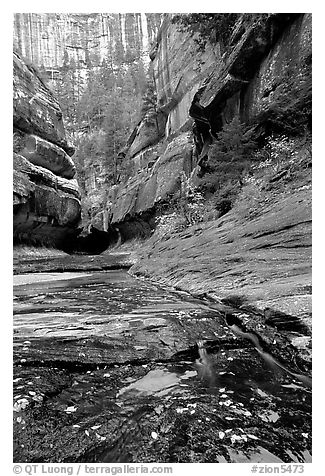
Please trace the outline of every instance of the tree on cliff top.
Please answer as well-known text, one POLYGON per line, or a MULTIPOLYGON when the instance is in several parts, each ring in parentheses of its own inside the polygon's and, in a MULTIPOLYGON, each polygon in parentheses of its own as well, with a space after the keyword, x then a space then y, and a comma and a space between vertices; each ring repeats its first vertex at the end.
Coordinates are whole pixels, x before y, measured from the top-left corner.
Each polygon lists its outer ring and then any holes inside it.
POLYGON ((193 33, 199 33, 202 39, 202 41, 197 40, 203 48, 207 40, 214 42, 220 42, 225 46, 228 42, 239 15, 235 13, 192 13, 190 14, 177 14, 172 19, 172 23, 178 24, 186 31, 193 33))

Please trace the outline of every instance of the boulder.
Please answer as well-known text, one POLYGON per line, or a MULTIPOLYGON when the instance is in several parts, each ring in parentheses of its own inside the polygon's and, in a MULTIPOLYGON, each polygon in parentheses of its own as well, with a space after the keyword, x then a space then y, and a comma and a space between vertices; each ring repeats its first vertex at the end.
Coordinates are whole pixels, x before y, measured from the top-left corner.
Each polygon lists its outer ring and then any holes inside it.
POLYGON ((54 173, 54 174, 64 178, 71 179, 75 176, 76 170, 73 161, 63 149, 56 145, 51 143, 46 140, 34 135, 28 134, 23 134, 16 132, 14 135, 14 151, 19 153, 33 164, 43 167, 54 173))
POLYGON ((14 234, 14 241, 32 244, 39 244, 60 247, 66 246, 67 242, 76 234, 76 228, 80 219, 80 197, 76 181, 64 179, 56 176, 51 172, 43 168, 35 166, 27 161, 24 157, 14 154, 13 193, 13 202, 14 214, 13 218, 14 234))
POLYGON ((76 234, 76 228, 80 219, 80 197, 76 180, 69 180, 55 176, 52 172, 40 167, 35 166, 27 161, 24 157, 14 154, 13 189, 13 198, 14 212, 13 221, 15 241, 48 245, 57 247, 65 245, 69 239, 76 234))

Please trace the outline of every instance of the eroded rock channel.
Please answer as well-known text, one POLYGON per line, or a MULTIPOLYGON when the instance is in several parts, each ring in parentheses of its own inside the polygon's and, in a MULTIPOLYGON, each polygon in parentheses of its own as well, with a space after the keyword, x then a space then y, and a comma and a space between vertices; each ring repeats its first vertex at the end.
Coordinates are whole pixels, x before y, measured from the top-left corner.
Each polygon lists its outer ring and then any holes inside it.
MULTIPOLYGON (((49 259, 49 272, 17 274, 14 279, 14 461, 19 462, 268 462, 307 462, 311 460, 311 391, 289 374, 276 372, 267 366, 251 343, 234 335, 220 312, 200 301, 130 276, 126 270, 52 272, 49 259), (207 351, 207 362, 200 360, 198 342, 207 351)), ((274 330, 274 335, 268 334, 276 356, 281 342, 282 357, 292 366, 295 357, 283 337, 274 330)), ((249 321, 250 315, 242 312, 237 315, 243 322, 249 321)))

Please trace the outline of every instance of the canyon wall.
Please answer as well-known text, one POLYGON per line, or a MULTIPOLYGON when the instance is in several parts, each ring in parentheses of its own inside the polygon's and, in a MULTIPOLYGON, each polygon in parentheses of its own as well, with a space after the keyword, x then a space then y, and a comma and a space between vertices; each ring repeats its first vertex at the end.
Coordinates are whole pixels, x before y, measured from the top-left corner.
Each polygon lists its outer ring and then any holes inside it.
POLYGON ((290 136, 293 143, 299 144, 289 152, 278 144, 274 163, 255 164, 249 177, 243 183, 232 209, 221 217, 207 219, 180 232, 176 230, 154 233, 141 250, 130 272, 205 299, 221 311, 226 304, 239 309, 244 320, 246 311, 253 312, 249 322, 264 334, 268 325, 282 329, 287 338, 307 360, 311 360, 311 317, 312 313, 311 246, 312 227, 311 216, 311 145, 303 136, 303 126, 290 130, 288 118, 297 119, 305 109, 309 110, 311 79, 311 15, 273 15, 249 23, 243 29, 242 18, 237 21, 227 47, 218 43, 213 47, 208 43, 203 51, 199 45, 185 39, 168 17, 165 17, 153 62, 157 87, 158 100, 167 117, 164 139, 132 156, 139 167, 137 175, 125 185, 121 185, 112 202, 112 218, 123 231, 129 233, 128 222, 149 222, 148 215, 159 207, 159 201, 168 202, 182 182, 182 175, 194 177, 196 171, 203 169, 212 139, 236 114, 259 137, 290 136), (165 166, 167 155, 169 168, 168 187, 157 193, 160 184, 159 173, 165 166), (150 190, 143 200, 143 189, 150 190), (183 140, 181 148, 173 147, 183 140))
MULTIPOLYGON (((89 131, 87 121, 81 120, 82 109, 79 105, 79 101, 85 101, 83 94, 90 79, 105 74, 107 79, 109 70, 114 77, 123 76, 124 82, 117 85, 106 85, 107 90, 113 89, 112 98, 117 96, 116 90, 128 89, 124 94, 132 95, 133 104, 130 108, 130 115, 136 116, 141 108, 141 85, 145 80, 145 72, 150 62, 149 52, 160 25, 161 14, 139 13, 96 13, 92 14, 72 13, 65 14, 61 13, 16 13, 14 17, 14 48, 20 55, 38 68, 46 82, 52 89, 62 108, 67 132, 71 141, 78 145, 84 143, 83 138, 88 134, 88 142, 107 142, 105 129, 96 126, 95 130, 89 131), (132 82, 136 92, 129 87, 132 82)), ((80 190, 83 198, 83 211, 84 225, 88 224, 89 207, 93 213, 101 209, 106 197, 115 158, 110 157, 107 161, 107 154, 86 153, 80 145, 75 156, 80 190)), ((112 100, 111 110, 124 109, 122 97, 118 104, 112 100)), ((131 131, 136 119, 128 119, 126 113, 122 120, 128 122, 127 126, 131 131)), ((98 96, 104 96, 107 92, 101 90, 98 96)), ((114 141, 114 145, 110 149, 115 149, 115 140, 110 137, 110 142, 114 141)))
MULTIPOLYGON (((270 134, 270 126, 277 132, 274 124, 268 125, 274 105, 285 96, 284 86, 292 79, 302 77, 304 69, 310 65, 311 53, 311 14, 283 14, 253 15, 248 19, 243 15, 239 16, 227 44, 206 42, 203 47, 198 33, 185 32, 178 24, 173 22, 171 14, 164 14, 162 24, 150 54, 157 95, 158 106, 155 125, 145 117, 135 128, 124 151, 126 159, 133 163, 133 175, 127 183, 118 184, 109 191, 106 207, 92 219, 100 229, 105 229, 110 221, 129 237, 130 226, 143 232, 149 232, 157 204, 167 202, 181 186, 182 180, 201 169, 207 159, 209 147, 217 132, 238 113, 243 121, 270 134)), ((288 107, 300 109, 298 96, 288 107)))
POLYGON ((87 71, 92 67, 97 67, 101 65, 103 60, 107 61, 111 59, 114 63, 119 63, 123 60, 130 60, 134 56, 141 54, 145 60, 149 60, 148 53, 160 22, 161 14, 131 13, 124 14, 108 13, 81 14, 77 13, 15 13, 14 18, 14 47, 16 51, 40 68, 44 69, 50 78, 55 80, 63 66, 68 66, 73 63, 74 67, 87 71))
POLYGON ((76 228, 80 219, 80 197, 77 183, 74 178, 75 168, 71 157, 75 150, 67 141, 64 128, 61 111, 58 103, 33 67, 26 64, 18 54, 14 53, 13 64, 13 123, 14 129, 13 144, 14 148, 13 177, 13 208, 14 212, 13 223, 14 228, 13 232, 14 242, 68 248, 69 244, 76 234, 76 228))
POLYGON ((134 233, 146 234, 151 232, 157 207, 169 201, 181 187, 185 178, 197 175, 204 167, 213 137, 238 113, 244 122, 266 129, 275 103, 283 97, 283 87, 292 78, 298 77, 311 59, 311 14, 295 14, 239 15, 232 29, 228 40, 202 41, 200 34, 186 30, 173 20, 174 14, 16 14, 14 24, 14 45, 26 56, 47 72, 49 78, 55 80, 62 70, 72 64, 85 74, 89 68, 100 66, 103 60, 124 62, 136 55, 149 59, 157 96, 156 114, 154 118, 145 116, 132 133, 121 156, 132 165, 132 175, 127 182, 111 186, 106 184, 104 162, 91 166, 91 157, 86 157, 86 184, 93 202, 99 204, 91 217, 91 225, 102 231, 107 231, 111 224, 125 234, 125 240, 134 233))

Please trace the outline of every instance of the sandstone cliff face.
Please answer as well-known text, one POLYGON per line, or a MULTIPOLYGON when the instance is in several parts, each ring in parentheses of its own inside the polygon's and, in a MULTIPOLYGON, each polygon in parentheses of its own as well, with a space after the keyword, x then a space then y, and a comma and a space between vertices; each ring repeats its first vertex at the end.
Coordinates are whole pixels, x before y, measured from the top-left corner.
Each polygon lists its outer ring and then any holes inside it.
POLYGON ((140 53, 147 57, 150 46, 160 23, 161 14, 129 13, 125 14, 105 13, 82 14, 38 13, 16 13, 14 17, 14 46, 16 50, 38 67, 43 67, 51 79, 55 80, 60 73, 60 69, 63 65, 68 66, 73 63, 76 68, 87 70, 92 67, 100 66, 103 60, 112 60, 115 64, 117 56, 131 58, 134 53, 140 53))
POLYGON ((311 176, 307 172, 304 182, 289 188, 288 192, 269 197, 260 205, 259 214, 252 219, 243 218, 236 208, 218 220, 196 225, 178 234, 159 239, 154 235, 147 243, 138 263, 131 268, 131 272, 137 275, 148 277, 161 284, 175 287, 201 297, 206 296, 218 301, 237 300, 260 311, 268 307, 304 319, 307 327, 311 326, 311 203, 311 176))
POLYGON ((212 137, 238 112, 244 122, 252 121, 262 112, 268 112, 290 78, 298 76, 311 57, 311 15, 284 14, 271 14, 262 19, 257 17, 244 24, 243 16, 239 18, 227 46, 207 42, 204 49, 197 41, 198 37, 180 30, 179 26, 172 23, 170 14, 165 14, 156 44, 151 55, 159 108, 160 127, 155 128, 145 120, 134 130, 129 141, 126 156, 133 161, 134 175, 127 183, 114 188, 108 199, 105 209, 112 221, 122 229, 125 221, 142 219, 146 212, 150 213, 159 201, 167 201, 180 184, 183 174, 188 177, 207 152, 212 137), (160 183, 165 173, 166 161, 169 169, 170 187, 163 187, 160 183), (178 146, 178 142, 182 144, 183 154, 178 146))
POLYGON ((18 55, 14 53, 14 103, 13 107, 14 115, 13 119, 14 129, 14 170, 13 184, 14 228, 14 241, 19 242, 57 246, 67 245, 69 238, 75 235, 75 230, 80 218, 80 198, 77 182, 73 178, 75 174, 74 164, 70 157, 74 150, 67 141, 65 134, 60 107, 49 90, 40 79, 34 69, 26 65, 18 55))
MULTIPOLYGON (((46 81, 60 97, 62 108, 65 112, 65 94, 62 90, 62 82, 67 85, 69 95, 73 92, 76 98, 73 104, 77 104, 86 83, 86 78, 91 70, 95 75, 104 63, 112 67, 115 72, 138 65, 139 69, 145 69, 150 60, 148 54, 159 27, 161 19, 161 14, 140 13, 112 14, 108 13, 78 14, 70 13, 66 14, 54 13, 16 13, 14 17, 14 46, 15 50, 39 68, 46 81)), ((102 208, 102 196, 108 193, 102 189, 107 185, 106 177, 112 173, 105 157, 98 157, 95 164, 94 158, 85 157, 81 163, 85 163, 83 178, 81 189, 85 189, 88 202, 92 202, 95 210, 102 208)), ((146 132, 147 140, 146 145, 156 142, 156 131, 154 126, 146 132)), ((75 133, 74 117, 65 117, 67 130, 75 133)), ((141 143, 139 148, 135 141, 132 147, 137 152, 143 148, 141 143)))

